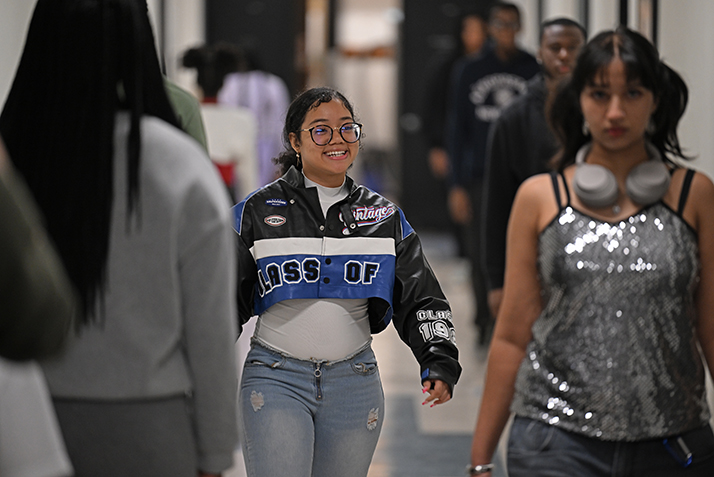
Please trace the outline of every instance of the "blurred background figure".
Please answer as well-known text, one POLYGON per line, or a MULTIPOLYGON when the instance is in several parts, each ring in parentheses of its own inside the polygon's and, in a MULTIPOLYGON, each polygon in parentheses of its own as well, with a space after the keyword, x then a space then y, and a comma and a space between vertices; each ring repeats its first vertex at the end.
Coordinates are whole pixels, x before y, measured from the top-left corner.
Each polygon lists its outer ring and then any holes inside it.
POLYGON ((476 59, 460 61, 454 68, 454 77, 452 95, 450 101, 450 115, 447 122, 449 151, 451 166, 450 188, 448 203, 452 220, 462 226, 462 242, 471 267, 471 277, 476 309, 474 321, 479 331, 479 344, 487 344, 493 325, 493 318, 488 307, 486 283, 481 260, 481 214, 487 139, 490 127, 497 118, 501 110, 518 96, 525 93, 527 81, 539 72, 539 67, 535 58, 517 46, 516 37, 521 28, 520 10, 515 4, 498 2, 490 9, 488 28, 494 46, 476 59))
POLYGON ((453 67, 460 60, 467 59, 473 59, 480 54, 488 38, 487 24, 482 14, 478 12, 467 12, 458 20, 458 30, 455 36, 456 47, 449 57, 444 59, 431 78, 426 92, 424 118, 424 134, 428 142, 429 152, 429 163, 431 171, 435 178, 442 180, 448 176, 450 168, 448 154, 446 150, 445 136, 448 95, 453 67))
POLYGON ((493 317, 497 316, 502 296, 505 261, 506 231, 511 208, 517 189, 526 178, 546 171, 558 148, 557 142, 546 120, 546 116, 560 83, 569 77, 580 51, 586 40, 586 32, 582 26, 571 19, 560 17, 543 22, 540 31, 541 44, 537 55, 542 71, 528 82, 527 92, 517 98, 503 110, 490 129, 486 153, 485 180, 481 229, 482 235, 482 261, 487 279, 489 307, 493 317))
MULTIPOLYGON (((425 92, 423 118, 423 128, 428 150, 427 158, 430 172, 441 188, 446 198, 448 190, 447 186, 451 167, 445 141, 449 94, 453 80, 452 74, 455 64, 463 60, 474 59, 481 53, 488 39, 487 24, 483 15, 477 11, 467 11, 460 16, 457 21, 458 27, 454 37, 455 46, 446 58, 440 58, 440 63, 436 68, 429 81, 425 92)), ((462 234, 454 233, 456 239, 460 241, 462 234)), ((459 250, 463 252, 463 244, 459 244, 459 250)), ((459 231, 456 226, 455 232, 459 231)))
POLYGON ((42 363, 69 456, 77 476, 215 476, 231 466, 236 442, 236 374, 233 344, 236 337, 235 266, 229 199, 200 145, 181 131, 165 90, 144 0, 40 0, 35 7, 17 73, 0 119, 0 130, 12 161, 26 181, 46 221, 49 234, 80 297, 83 311, 77 332, 72 334, 64 352, 42 363), (37 81, 46 75, 53 79, 49 82, 37 81))
POLYGON ((3 225, 0 229, 0 301, 2 308, 0 321, 0 475, 7 477, 35 476, 42 477, 59 477, 72 475, 72 470, 42 372, 33 360, 52 357, 62 350, 75 315, 78 311, 75 293, 58 257, 46 235, 37 209, 21 178, 14 172, 0 139, 0 215, 3 225))
POLYGON ((252 112, 257 122, 258 185, 262 186, 278 178, 278 167, 272 160, 278 156, 282 149, 281 133, 286 112, 290 102, 290 94, 284 81, 278 76, 262 69, 259 60, 251 50, 244 48, 238 52, 236 71, 225 76, 223 85, 218 94, 217 99, 219 104, 229 106, 246 108, 252 112))
POLYGON ((240 68, 242 51, 228 42, 219 42, 213 45, 205 45, 187 50, 182 57, 182 66, 197 70, 197 82, 201 92, 201 103, 200 110, 205 124, 209 156, 218 169, 234 202, 241 200, 244 196, 259 187, 260 181, 258 176, 259 166, 257 155, 257 122, 254 113, 246 107, 218 104, 217 99, 219 91, 223 86, 226 75, 240 68))

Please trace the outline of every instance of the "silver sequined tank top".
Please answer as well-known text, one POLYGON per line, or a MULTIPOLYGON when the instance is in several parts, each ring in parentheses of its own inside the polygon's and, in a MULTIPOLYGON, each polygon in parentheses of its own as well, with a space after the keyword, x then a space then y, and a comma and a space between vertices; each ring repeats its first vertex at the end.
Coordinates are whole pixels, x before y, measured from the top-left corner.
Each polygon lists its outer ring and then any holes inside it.
MULTIPOLYGON (((674 211, 660 201, 617 223, 611 223, 595 219, 571 207, 569 201, 563 208, 556 188, 560 213, 540 234, 538 265, 544 301, 544 309, 532 328, 533 337, 518 373, 512 410, 518 415, 546 422, 569 431, 604 440, 633 441, 678 434, 705 425, 710 418, 705 395, 704 370, 694 333, 695 317, 694 294, 698 281, 699 262, 696 233, 681 217, 692 173, 688 172, 678 212, 674 211)), ((557 175, 552 182, 557 188, 557 175)))

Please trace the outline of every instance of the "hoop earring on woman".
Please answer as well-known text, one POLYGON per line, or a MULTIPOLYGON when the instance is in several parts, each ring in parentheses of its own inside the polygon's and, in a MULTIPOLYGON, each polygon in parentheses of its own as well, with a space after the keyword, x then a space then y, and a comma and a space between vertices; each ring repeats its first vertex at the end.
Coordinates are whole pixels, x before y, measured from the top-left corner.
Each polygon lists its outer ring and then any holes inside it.
POLYGON ((653 136, 656 131, 656 125, 654 120, 651 116, 650 118, 645 131, 645 134, 649 137, 653 136))
POLYGON ((588 136, 590 134, 589 125, 587 121, 585 120, 583 120, 582 128, 582 132, 584 136, 588 136))

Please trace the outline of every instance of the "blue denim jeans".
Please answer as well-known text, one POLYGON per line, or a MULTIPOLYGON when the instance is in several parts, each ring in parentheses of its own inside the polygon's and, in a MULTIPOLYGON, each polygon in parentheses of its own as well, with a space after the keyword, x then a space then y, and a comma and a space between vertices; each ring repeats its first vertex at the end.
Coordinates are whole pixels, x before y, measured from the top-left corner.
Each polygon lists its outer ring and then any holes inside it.
POLYGON ((527 476, 532 477, 674 477, 714 477, 714 435, 709 425, 668 439, 667 448, 662 439, 632 442, 622 442, 602 441, 566 431, 542 422, 516 416, 512 425, 509 438, 507 464, 509 477, 527 476), (678 442, 678 436, 692 454, 692 463, 684 468, 685 458, 678 442))
POLYGON ((240 433, 248 477, 274 477, 286 475, 293 477, 366 477, 383 423, 384 396, 375 356, 369 344, 353 356, 337 361, 307 361, 288 357, 254 340, 245 362, 240 391, 240 433))

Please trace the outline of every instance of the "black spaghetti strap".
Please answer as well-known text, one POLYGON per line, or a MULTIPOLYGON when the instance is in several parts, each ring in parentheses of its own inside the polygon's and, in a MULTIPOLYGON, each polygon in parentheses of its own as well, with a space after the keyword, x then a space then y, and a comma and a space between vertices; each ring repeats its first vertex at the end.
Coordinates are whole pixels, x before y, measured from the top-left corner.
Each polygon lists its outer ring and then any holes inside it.
POLYGON ((677 210, 677 214, 681 217, 690 191, 691 184, 695 171, 696 170, 691 169, 687 169, 685 177, 683 182, 681 191, 677 210))
POLYGON ((560 175, 562 179, 565 191, 566 197, 566 206, 570 206, 570 194, 567 182, 563 170, 562 172, 561 170, 560 175))
POLYGON ((550 174, 553 186, 556 201, 558 206, 558 211, 562 210, 562 204, 560 194, 560 190, 558 180, 558 173, 555 171, 551 171, 550 174))

